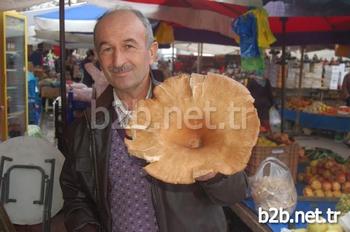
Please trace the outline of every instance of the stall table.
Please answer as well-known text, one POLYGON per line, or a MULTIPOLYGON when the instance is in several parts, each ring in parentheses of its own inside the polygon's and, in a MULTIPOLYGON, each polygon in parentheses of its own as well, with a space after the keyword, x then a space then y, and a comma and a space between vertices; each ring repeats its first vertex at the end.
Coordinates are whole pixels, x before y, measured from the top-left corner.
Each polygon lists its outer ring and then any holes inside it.
MULTIPOLYGON (((336 115, 335 116, 316 114, 303 112, 299 112, 300 116, 299 117, 299 122, 300 126, 304 128, 319 129, 329 130, 339 132, 350 132, 350 116, 346 116, 336 115)), ((285 109, 284 112, 284 116, 286 120, 292 121, 296 122, 298 113, 297 111, 285 109)))

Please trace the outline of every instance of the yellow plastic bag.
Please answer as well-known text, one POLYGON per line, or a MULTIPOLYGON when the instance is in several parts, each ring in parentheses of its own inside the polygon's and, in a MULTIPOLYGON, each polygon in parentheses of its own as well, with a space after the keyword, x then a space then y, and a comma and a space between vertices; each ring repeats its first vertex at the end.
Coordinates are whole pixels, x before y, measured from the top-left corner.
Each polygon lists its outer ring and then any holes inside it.
POLYGON ((174 34, 173 27, 170 25, 162 21, 158 27, 157 31, 155 33, 155 37, 158 43, 161 44, 169 44, 174 42, 175 38, 174 39, 174 34))
POLYGON ((267 11, 263 8, 257 8, 250 11, 248 11, 252 13, 255 15, 257 24, 258 38, 258 46, 261 48, 269 48, 271 44, 275 42, 276 38, 275 37, 271 31, 268 20, 268 15, 267 11))

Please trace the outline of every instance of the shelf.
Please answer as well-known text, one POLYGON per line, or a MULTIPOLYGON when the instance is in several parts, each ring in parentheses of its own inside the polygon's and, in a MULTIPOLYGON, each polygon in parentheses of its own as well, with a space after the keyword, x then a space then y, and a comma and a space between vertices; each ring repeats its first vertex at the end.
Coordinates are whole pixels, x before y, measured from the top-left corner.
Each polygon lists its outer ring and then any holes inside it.
POLYGON ((8 115, 8 119, 16 118, 17 117, 21 115, 22 114, 24 114, 24 111, 16 111, 18 112, 9 113, 8 115))
POLYGON ((17 50, 13 51, 6 51, 6 54, 11 54, 15 55, 19 54, 19 51, 17 50))
POLYGON ((19 88, 16 86, 9 86, 8 85, 7 90, 17 90, 19 88))
POLYGON ((16 69, 6 69, 7 72, 16 72, 18 70, 16 69))

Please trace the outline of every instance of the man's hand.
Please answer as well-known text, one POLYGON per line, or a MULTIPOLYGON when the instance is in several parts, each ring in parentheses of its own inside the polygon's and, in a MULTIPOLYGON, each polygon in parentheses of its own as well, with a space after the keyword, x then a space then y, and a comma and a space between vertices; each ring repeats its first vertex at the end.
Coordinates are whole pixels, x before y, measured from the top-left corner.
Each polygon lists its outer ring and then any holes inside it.
POLYGON ((217 172, 209 172, 209 173, 202 176, 200 176, 194 179, 197 181, 207 181, 213 178, 217 175, 217 172))

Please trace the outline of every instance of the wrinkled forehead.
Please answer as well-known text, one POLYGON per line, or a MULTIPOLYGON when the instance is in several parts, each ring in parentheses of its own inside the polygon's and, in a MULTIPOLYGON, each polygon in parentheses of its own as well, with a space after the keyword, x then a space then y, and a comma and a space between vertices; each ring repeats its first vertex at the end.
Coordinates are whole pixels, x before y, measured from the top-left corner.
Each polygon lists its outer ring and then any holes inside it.
POLYGON ((108 42, 108 40, 112 40, 122 42, 122 41, 130 38, 141 43, 146 43, 146 29, 141 21, 133 12, 122 10, 111 13, 111 14, 106 16, 98 22, 96 26, 95 33, 95 45, 98 49, 100 42, 108 42))

